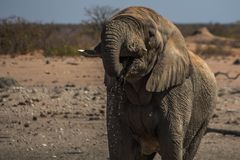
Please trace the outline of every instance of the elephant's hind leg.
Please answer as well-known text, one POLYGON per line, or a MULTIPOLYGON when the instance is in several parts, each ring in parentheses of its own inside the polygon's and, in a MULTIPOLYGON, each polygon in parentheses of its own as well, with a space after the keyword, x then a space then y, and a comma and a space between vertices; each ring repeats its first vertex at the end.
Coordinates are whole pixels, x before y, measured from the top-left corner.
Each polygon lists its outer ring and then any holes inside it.
POLYGON ((203 123, 194 137, 187 148, 186 149, 185 153, 183 157, 183 160, 193 160, 194 157, 196 153, 202 138, 205 134, 207 127, 208 121, 204 121, 203 123))

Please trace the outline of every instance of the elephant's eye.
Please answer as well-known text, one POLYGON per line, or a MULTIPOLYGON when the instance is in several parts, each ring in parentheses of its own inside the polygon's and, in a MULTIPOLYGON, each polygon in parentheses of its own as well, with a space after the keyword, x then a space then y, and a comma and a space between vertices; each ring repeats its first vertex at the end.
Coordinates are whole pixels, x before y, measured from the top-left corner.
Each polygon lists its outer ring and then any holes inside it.
POLYGON ((155 36, 155 33, 153 29, 150 29, 148 33, 149 34, 149 38, 151 38, 155 36))

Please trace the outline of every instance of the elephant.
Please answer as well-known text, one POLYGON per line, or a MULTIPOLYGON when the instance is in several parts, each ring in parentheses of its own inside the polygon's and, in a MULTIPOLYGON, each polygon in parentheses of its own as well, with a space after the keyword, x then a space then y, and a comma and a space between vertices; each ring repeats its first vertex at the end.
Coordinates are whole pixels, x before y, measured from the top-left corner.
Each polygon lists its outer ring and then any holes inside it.
POLYGON ((104 82, 106 86, 107 96, 107 126, 109 153, 110 160, 150 160, 154 159, 155 155, 159 154, 163 160, 192 160, 196 153, 201 140, 204 135, 216 104, 217 96, 217 89, 215 77, 205 62, 198 56, 188 49, 181 33, 174 24, 151 9, 144 7, 129 7, 120 11, 112 17, 104 24, 101 36, 101 41, 91 53, 101 57, 105 72, 105 78, 104 82))

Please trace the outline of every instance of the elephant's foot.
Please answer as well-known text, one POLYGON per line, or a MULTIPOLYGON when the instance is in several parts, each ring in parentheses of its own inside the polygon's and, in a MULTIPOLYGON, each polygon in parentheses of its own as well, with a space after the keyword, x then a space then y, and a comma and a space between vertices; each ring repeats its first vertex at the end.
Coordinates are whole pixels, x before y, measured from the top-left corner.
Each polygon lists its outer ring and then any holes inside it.
POLYGON ((141 153, 146 155, 150 155, 151 154, 159 151, 160 150, 160 146, 158 141, 155 139, 149 138, 147 139, 140 139, 141 153))

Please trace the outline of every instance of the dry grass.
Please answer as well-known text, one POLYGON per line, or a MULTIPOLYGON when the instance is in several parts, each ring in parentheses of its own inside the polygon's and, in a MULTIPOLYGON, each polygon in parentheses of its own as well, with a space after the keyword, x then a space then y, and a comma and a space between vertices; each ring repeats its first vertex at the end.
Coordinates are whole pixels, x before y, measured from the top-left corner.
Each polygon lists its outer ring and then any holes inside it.
POLYGON ((230 56, 231 54, 230 50, 227 48, 221 45, 210 45, 205 47, 201 47, 200 45, 198 46, 197 47, 195 52, 203 58, 206 59, 206 58, 217 57, 221 57, 230 56))
POLYGON ((43 48, 45 56, 62 55, 74 55, 76 54, 75 50, 79 48, 89 48, 95 45, 99 38, 99 33, 94 30, 91 24, 47 24, 31 23, 17 17, 14 17, 10 19, 0 20, 0 54, 8 54, 13 55, 18 54, 22 54, 43 48))

